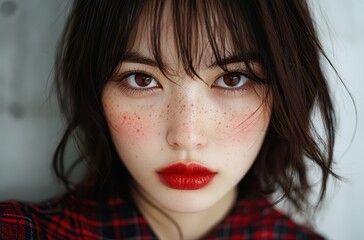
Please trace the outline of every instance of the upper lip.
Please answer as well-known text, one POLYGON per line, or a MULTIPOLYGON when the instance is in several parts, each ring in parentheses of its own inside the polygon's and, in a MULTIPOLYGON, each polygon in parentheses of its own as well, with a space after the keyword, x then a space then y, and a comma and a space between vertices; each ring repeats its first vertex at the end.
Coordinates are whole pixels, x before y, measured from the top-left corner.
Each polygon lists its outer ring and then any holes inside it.
POLYGON ((160 169, 160 170, 157 171, 157 173, 164 174, 185 174, 189 175, 198 174, 212 174, 217 173, 212 170, 199 164, 193 163, 188 164, 182 163, 175 163, 173 164, 168 166, 160 169))

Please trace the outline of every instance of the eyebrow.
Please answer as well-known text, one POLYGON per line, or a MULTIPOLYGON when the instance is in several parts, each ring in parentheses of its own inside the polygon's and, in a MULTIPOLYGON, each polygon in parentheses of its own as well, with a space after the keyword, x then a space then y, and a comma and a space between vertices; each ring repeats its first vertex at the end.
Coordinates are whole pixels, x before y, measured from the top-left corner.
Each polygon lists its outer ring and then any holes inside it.
MULTIPOLYGON (((221 63, 223 65, 227 65, 236 63, 247 62, 257 62, 259 58, 258 54, 252 53, 250 53, 246 55, 242 57, 243 56, 236 56, 232 55, 222 59, 220 61, 216 61, 207 66, 207 68, 213 68, 220 67, 221 63)), ((156 60, 149 57, 145 56, 138 52, 132 51, 133 52, 128 52, 123 58, 122 62, 127 62, 141 64, 148 65, 152 67, 157 67, 159 66, 156 60)))
POLYGON ((216 61, 212 63, 207 67, 209 68, 213 68, 220 67, 221 65, 225 66, 230 64, 246 62, 259 62, 260 57, 259 56, 258 54, 254 53, 249 53, 243 56, 239 56, 235 55, 229 56, 220 60, 221 61, 216 61))
POLYGON ((143 55, 137 52, 129 52, 125 55, 124 56, 122 62, 126 62, 142 64, 147 65, 154 67, 158 67, 158 65, 157 61, 153 59, 143 55))

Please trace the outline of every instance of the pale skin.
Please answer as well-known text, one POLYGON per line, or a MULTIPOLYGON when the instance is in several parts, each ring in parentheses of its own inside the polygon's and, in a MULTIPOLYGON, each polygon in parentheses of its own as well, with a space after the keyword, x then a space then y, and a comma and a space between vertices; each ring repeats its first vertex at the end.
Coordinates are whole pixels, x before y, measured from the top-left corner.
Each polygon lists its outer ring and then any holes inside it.
MULTIPOLYGON (((133 59, 126 59, 118 69, 117 78, 108 82, 102 92, 102 103, 112 138, 120 158, 133 177, 133 196, 138 207, 159 239, 177 239, 178 233, 172 222, 161 214, 160 209, 173 219, 181 228, 184 239, 197 239, 203 236, 226 216, 236 201, 237 186, 254 162, 263 142, 269 121, 270 113, 269 101, 263 99, 265 86, 254 83, 243 75, 247 68, 242 62, 228 64, 231 73, 225 72, 215 64, 209 49, 202 51, 201 64, 197 67, 200 78, 188 76, 181 67, 171 35, 167 12, 164 19, 165 27, 161 33, 163 44, 162 49, 163 57, 173 73, 166 78, 154 63, 147 39, 138 28, 136 40, 130 51, 147 61, 137 61, 133 59), (216 177, 206 187, 196 190, 179 190, 170 188, 162 183, 155 172, 159 169, 176 162, 200 164, 216 172, 216 177)), ((251 65, 259 71, 259 66, 251 65)))

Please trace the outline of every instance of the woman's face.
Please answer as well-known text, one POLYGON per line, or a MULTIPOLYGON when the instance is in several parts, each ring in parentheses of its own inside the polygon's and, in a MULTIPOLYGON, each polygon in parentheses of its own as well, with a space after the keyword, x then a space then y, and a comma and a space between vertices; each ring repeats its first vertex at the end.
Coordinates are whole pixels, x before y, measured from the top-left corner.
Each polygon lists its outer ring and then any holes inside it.
MULTIPOLYGON (((131 48, 129 56, 121 65, 116 78, 108 82, 102 92, 102 104, 114 144, 122 161, 133 177, 134 183, 143 193, 160 206, 176 212, 197 212, 212 207, 234 191, 238 183, 245 175, 255 160, 264 139, 270 116, 270 109, 264 96, 265 86, 257 84, 245 77, 246 67, 242 62, 233 62, 226 67, 232 72, 225 72, 217 65, 210 49, 203 50, 197 72, 200 78, 187 76, 177 56, 173 38, 173 31, 166 20, 161 36, 163 58, 170 73, 167 79, 157 66, 149 47, 149 43, 142 30, 138 30, 135 43, 131 48)), ((260 68, 256 63, 251 64, 259 75, 260 68)))

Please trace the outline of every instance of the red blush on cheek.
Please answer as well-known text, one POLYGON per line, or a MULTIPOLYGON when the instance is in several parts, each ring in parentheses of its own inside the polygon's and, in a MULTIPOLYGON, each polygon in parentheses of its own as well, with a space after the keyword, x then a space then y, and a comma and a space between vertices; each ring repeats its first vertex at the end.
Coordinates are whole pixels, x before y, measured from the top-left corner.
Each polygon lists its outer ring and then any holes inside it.
POLYGON ((148 139, 153 135, 152 128, 154 115, 151 107, 142 107, 129 104, 127 100, 122 98, 114 85, 110 84, 105 87, 104 92, 102 99, 103 106, 105 117, 107 121, 112 137, 115 141, 125 144, 129 142, 136 144, 140 144, 140 142, 144 142, 148 139))
POLYGON ((140 143, 145 141, 149 138, 151 133, 150 130, 150 120, 146 118, 135 113, 123 113, 121 114, 111 114, 108 116, 108 120, 114 138, 120 138, 127 139, 127 141, 136 142, 140 143))
POLYGON ((255 141, 256 138, 262 134, 266 127, 268 120, 265 116, 265 114, 260 111, 253 114, 245 114, 232 118, 224 127, 222 123, 219 131, 221 135, 220 139, 222 139, 229 142, 229 143, 233 143, 237 144, 246 143, 251 141, 255 141))

